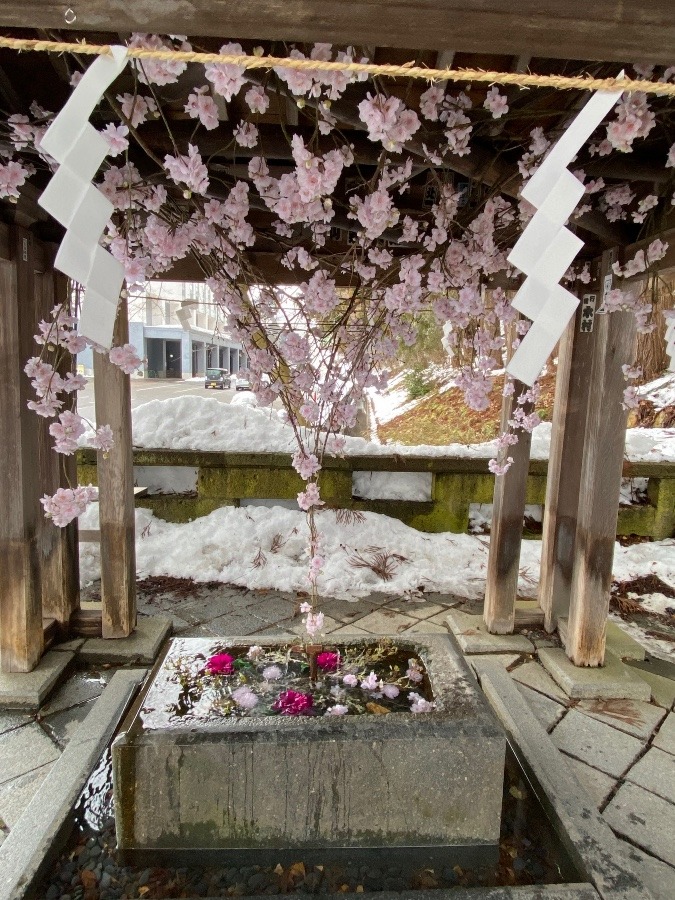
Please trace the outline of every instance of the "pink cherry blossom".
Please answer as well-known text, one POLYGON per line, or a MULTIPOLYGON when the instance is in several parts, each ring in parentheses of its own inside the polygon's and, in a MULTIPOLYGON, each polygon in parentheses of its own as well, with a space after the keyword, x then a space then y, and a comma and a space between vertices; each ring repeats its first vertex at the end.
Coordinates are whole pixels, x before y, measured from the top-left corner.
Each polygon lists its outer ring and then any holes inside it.
POLYGON ((157 104, 153 97, 136 94, 126 93, 122 95, 118 95, 116 99, 120 103, 123 115, 130 121, 132 127, 136 128, 144 123, 148 117, 157 113, 157 104))
POLYGON ((101 133, 109 145, 108 155, 113 157, 118 155, 123 152, 128 148, 129 144, 128 138, 129 130, 127 126, 123 125, 116 126, 110 123, 101 133))
POLYGON ((66 455, 70 455, 78 450, 78 438, 85 432, 86 427, 82 418, 77 414, 70 411, 65 411, 59 415, 59 421, 54 423, 49 426, 49 432, 51 436, 55 438, 54 449, 59 453, 66 455))
POLYGON ((125 374, 130 375, 137 371, 142 365, 142 360, 138 355, 135 347, 132 344, 128 343, 122 346, 112 348, 109 353, 109 358, 112 363, 120 368, 125 374))
POLYGON ((114 441, 112 429, 109 425, 103 425, 98 427, 92 440, 91 445, 98 450, 102 451, 105 456, 113 447, 115 442, 114 441))
POLYGON ((339 716, 346 715, 349 710, 348 706, 340 704, 336 704, 333 706, 328 708, 324 714, 324 716, 339 716))
POLYGON ((251 111, 255 113, 263 114, 267 111, 270 101, 262 86, 254 85, 246 92, 244 99, 251 111))
POLYGON ((258 143, 259 137, 258 129, 252 123, 242 122, 233 132, 236 143, 244 147, 252 148, 258 143))
POLYGON ((0 198, 18 199, 19 195, 19 188, 25 183, 26 179, 30 174, 28 168, 21 163, 16 161, 10 161, 5 164, 0 164, 0 198))
POLYGON ((303 479, 307 481, 314 477, 321 468, 319 461, 314 454, 306 454, 302 451, 298 450, 293 457, 292 462, 293 466, 303 479))
POLYGON ((425 699, 420 695, 414 692, 410 692, 409 696, 409 700, 411 704, 410 711, 415 714, 432 712, 435 707, 434 703, 425 699))
MULTIPOLYGON (((137 62, 138 78, 141 83, 163 85, 174 83, 178 80, 178 76, 184 72, 187 66, 185 61, 170 59, 144 59, 137 62)), ((134 33, 128 43, 131 48, 146 48, 156 50, 173 49, 173 43, 167 39, 163 39, 158 35, 134 33)), ((179 48, 188 51, 192 48, 189 43, 183 41, 179 48)))
POLYGON ((189 96, 185 106, 185 110, 191 118, 198 119, 207 130, 212 130, 218 127, 219 123, 219 118, 218 109, 213 98, 209 95, 207 86, 202 86, 194 90, 189 96))
MULTIPOLYGON (((244 68, 233 64, 226 64, 210 63, 205 66, 205 75, 207 79, 213 86, 215 91, 222 96, 229 102, 240 90, 246 81, 244 68)), ((243 55, 243 49, 239 43, 228 43, 221 46, 219 53, 223 55, 243 55)))
POLYGON ((303 621, 308 635, 313 639, 321 632, 324 626, 325 620, 324 614, 321 612, 309 612, 303 621))
POLYGON ((509 112, 508 99, 505 95, 500 94, 499 89, 493 85, 488 92, 484 102, 484 108, 489 110, 492 114, 493 118, 497 119, 509 112))
POLYGON ((98 490, 91 485, 87 487, 79 486, 74 489, 66 488, 59 488, 53 496, 45 495, 40 501, 45 511, 46 518, 51 519, 56 527, 64 527, 84 512, 89 504, 98 497, 98 490))
POLYGON ((188 156, 180 155, 176 157, 165 155, 164 165, 172 180, 177 184, 185 184, 190 191, 200 194, 205 193, 209 185, 208 171, 196 146, 188 144, 188 156))

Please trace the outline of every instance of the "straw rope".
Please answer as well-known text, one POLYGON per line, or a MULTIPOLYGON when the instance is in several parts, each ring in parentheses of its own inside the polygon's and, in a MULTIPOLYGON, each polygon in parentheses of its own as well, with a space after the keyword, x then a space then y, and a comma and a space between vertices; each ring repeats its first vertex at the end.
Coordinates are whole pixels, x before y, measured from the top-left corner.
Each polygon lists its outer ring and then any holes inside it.
MULTIPOLYGON (((468 81, 524 87, 546 87, 558 90, 614 91, 621 90, 675 97, 675 84, 630 79, 579 77, 486 71, 478 69, 437 69, 409 64, 399 65, 315 60, 280 57, 210 53, 165 49, 129 48, 129 58, 237 65, 245 69, 265 69, 278 67, 301 70, 364 73, 389 77, 419 78, 429 81, 468 81)), ((4 37, 0 36, 0 46, 20 51, 38 51, 56 53, 70 52, 86 55, 104 55, 110 52, 110 46, 73 42, 62 42, 4 37)))

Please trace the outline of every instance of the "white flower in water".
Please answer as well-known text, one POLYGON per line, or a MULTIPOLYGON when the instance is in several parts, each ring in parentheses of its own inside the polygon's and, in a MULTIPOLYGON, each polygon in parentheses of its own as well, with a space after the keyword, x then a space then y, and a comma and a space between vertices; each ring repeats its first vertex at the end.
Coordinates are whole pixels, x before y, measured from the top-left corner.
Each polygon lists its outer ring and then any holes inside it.
POLYGON ((361 688, 366 691, 373 691, 377 690, 378 686, 378 680, 376 675, 374 671, 372 671, 366 678, 361 681, 361 688))
POLYGON ((271 665, 263 669, 262 675, 265 680, 269 682, 279 680, 282 676, 282 672, 279 666, 271 665))
POLYGON ((411 692, 409 695, 409 699, 411 702, 411 713, 427 713, 433 710, 436 705, 432 702, 428 701, 415 692, 411 692))
POLYGON ((387 698, 392 699, 396 698, 400 693, 399 689, 396 685, 392 684, 384 684, 380 687, 382 692, 387 698))
POLYGON ((257 645, 255 645, 250 647, 247 653, 247 658, 255 662, 259 660, 265 653, 264 649, 257 645))
POLYGON ((330 694, 337 700, 341 700, 345 698, 347 692, 342 688, 338 685, 333 685, 330 690, 330 694))
POLYGON ((423 680, 423 675, 418 662, 414 659, 408 659, 408 668, 405 674, 408 679, 413 682, 418 683, 423 680))
POLYGON ((239 706, 244 709, 251 709, 256 706, 258 702, 258 698, 254 692, 249 687, 244 685, 236 689, 232 693, 232 697, 239 706))
POLYGON ((343 678, 343 683, 349 687, 353 687, 357 685, 358 681, 357 677, 352 673, 346 673, 343 678))
POLYGON ((339 716, 347 714, 348 710, 348 706, 344 705, 337 704, 327 709, 324 715, 327 716, 339 716))

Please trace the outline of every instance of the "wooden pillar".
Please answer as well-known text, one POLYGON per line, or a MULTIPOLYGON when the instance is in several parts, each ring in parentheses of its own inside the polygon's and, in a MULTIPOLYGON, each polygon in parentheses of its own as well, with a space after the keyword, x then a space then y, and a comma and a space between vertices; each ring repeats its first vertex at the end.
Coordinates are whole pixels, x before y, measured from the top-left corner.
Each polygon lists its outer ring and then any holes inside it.
MULTIPOLYGON (((136 588, 134 486, 131 428, 130 377, 110 362, 105 355, 94 353, 94 384, 97 425, 111 425, 115 444, 106 458, 100 451, 97 456, 99 495, 101 563, 102 638, 121 638, 130 635, 136 625, 136 588)), ((126 300, 122 300, 119 306, 114 335, 114 346, 128 343, 128 314, 126 300)))
MULTIPOLYGON (((517 428, 518 443, 509 449, 508 455, 513 457, 513 463, 504 476, 496 476, 493 500, 493 510, 487 570, 487 581, 484 611, 484 620, 490 633, 504 634, 513 632, 514 627, 520 554, 530 454, 531 434, 517 428)), ((514 393, 503 398, 501 425, 502 432, 507 429, 518 399, 529 388, 520 381, 514 380, 514 393)), ((531 412, 531 404, 525 404, 524 409, 526 414, 531 412)))
MULTIPOLYGON (((67 636, 71 614, 79 607, 79 564, 77 519, 61 529, 43 518, 40 531, 40 562, 42 573, 42 593, 43 615, 55 619, 60 637, 67 636)), ((53 420, 41 420, 39 456, 43 493, 54 494, 59 487, 73 487, 77 482, 77 464, 76 455, 64 456, 53 451, 53 439, 49 434, 49 426, 53 420)), ((49 266, 49 254, 46 253, 45 271, 36 273, 36 290, 40 298, 41 317, 49 320, 53 306, 68 300, 68 279, 49 266)), ((72 369, 73 359, 68 353, 59 369, 61 375, 72 369)), ((78 396, 71 393, 70 398, 78 396)))
POLYGON ((0 262, 0 432, 4 441, 0 457, 0 487, 3 499, 3 513, 0 518, 0 669, 7 672, 27 672, 36 667, 43 650, 42 597, 38 547, 38 534, 42 513, 38 458, 38 442, 39 424, 37 415, 27 408, 27 402, 35 397, 23 369, 28 358, 36 355, 34 339, 39 318, 34 285, 33 237, 27 229, 15 225, 8 228, 9 244, 0 262))
POLYGON ((582 294, 582 302, 560 341, 543 525, 539 604, 545 615, 545 627, 551 633, 557 626, 557 618, 568 616, 574 558, 574 550, 588 401, 592 385, 591 372, 595 343, 600 336, 592 312, 599 303, 598 289, 601 263, 598 259, 593 266, 595 279, 588 291, 582 294))
POLYGON ((623 393, 626 385, 621 366, 633 361, 636 339, 635 322, 632 313, 622 312, 597 317, 595 326, 598 336, 595 343, 586 423, 573 568, 566 651, 571 660, 578 666, 600 666, 604 663, 606 622, 608 614, 627 416, 622 407, 623 393))

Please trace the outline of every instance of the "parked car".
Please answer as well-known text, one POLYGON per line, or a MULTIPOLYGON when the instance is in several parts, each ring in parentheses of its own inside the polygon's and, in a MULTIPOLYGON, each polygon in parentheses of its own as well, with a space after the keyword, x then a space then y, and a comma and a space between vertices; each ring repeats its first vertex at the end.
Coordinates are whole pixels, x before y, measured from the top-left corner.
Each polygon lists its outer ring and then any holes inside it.
POLYGON ((205 390, 211 387, 222 390, 226 388, 230 389, 230 375, 228 370, 220 368, 207 368, 205 375, 205 390))
POLYGON ((252 390, 251 389, 250 373, 245 370, 240 370, 236 375, 235 383, 235 387, 236 391, 252 390))

